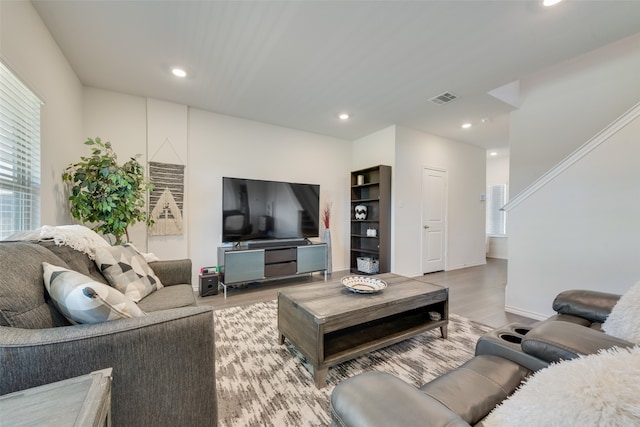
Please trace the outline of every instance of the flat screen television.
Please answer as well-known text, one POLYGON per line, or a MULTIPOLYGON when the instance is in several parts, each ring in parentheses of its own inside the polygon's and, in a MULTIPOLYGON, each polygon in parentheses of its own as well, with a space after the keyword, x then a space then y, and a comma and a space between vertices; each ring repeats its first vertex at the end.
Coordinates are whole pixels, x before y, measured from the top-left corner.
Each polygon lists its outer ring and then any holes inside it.
POLYGON ((222 242, 231 242, 318 237, 320 217, 319 202, 320 185, 223 177, 223 209, 222 242))

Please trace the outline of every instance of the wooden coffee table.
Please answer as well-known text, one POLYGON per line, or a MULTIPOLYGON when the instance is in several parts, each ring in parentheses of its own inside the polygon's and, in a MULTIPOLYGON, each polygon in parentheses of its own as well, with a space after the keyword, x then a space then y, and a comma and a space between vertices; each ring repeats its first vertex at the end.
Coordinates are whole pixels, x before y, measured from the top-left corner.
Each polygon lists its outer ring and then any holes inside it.
POLYGON ((359 294, 351 292, 339 280, 308 285, 278 292, 278 319, 279 343, 283 344, 286 338, 307 358, 313 367, 313 375, 316 388, 325 386, 328 367, 372 351, 401 341, 428 330, 440 328, 442 337, 447 339, 448 311, 448 289, 440 286, 389 273, 374 276, 385 281, 389 286, 377 294, 359 294), (440 320, 432 320, 433 312, 439 313, 440 320))

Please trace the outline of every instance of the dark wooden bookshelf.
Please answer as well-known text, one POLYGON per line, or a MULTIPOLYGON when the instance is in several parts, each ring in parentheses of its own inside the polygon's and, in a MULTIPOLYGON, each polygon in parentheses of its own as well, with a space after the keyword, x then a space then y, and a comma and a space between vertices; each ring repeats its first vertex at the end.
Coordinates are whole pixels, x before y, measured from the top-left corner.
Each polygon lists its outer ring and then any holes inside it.
POLYGON ((381 165, 359 170, 351 172, 351 208, 350 253, 350 268, 353 273, 365 274, 357 268, 357 257, 369 257, 379 261, 379 273, 390 272, 391 242, 391 166, 381 165), (363 220, 355 218, 355 208, 359 205, 367 206, 367 217, 363 220), (377 231, 376 236, 368 236, 367 231, 370 227, 377 231))

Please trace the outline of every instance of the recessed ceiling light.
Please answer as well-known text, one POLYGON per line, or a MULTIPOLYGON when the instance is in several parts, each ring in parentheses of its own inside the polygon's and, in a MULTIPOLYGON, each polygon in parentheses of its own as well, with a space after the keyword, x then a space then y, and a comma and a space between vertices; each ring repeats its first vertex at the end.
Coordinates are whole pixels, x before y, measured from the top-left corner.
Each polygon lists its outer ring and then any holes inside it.
POLYGON ((177 68, 173 68, 172 70, 172 74, 178 77, 186 77, 187 73, 183 69, 177 68))
POLYGON ((465 123, 460 126, 464 129, 467 129, 471 127, 473 125, 470 123, 465 123))
POLYGON ((350 115, 346 113, 342 113, 338 116, 340 120, 348 120, 350 116, 348 116, 350 115))
POLYGON ((490 152, 489 155, 492 156, 497 156, 498 153, 494 151, 495 152, 490 152))
POLYGON ((543 0, 543 6, 548 7, 553 6, 562 1, 563 0, 543 0))

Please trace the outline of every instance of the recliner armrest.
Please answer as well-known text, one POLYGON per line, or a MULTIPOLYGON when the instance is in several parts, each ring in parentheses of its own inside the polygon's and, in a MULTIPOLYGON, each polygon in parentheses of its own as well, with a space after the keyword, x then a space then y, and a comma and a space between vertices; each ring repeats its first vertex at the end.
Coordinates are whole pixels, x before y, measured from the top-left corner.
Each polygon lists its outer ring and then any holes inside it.
POLYGON ((596 354, 599 350, 614 347, 634 347, 633 343, 611 336, 599 331, 572 323, 561 321, 542 322, 523 337, 522 350, 528 354, 551 363, 575 358, 581 355, 596 354))
POLYGON ((411 385, 390 374, 382 372, 368 372, 348 379, 337 385, 332 392, 330 403, 332 425, 343 427, 378 427, 425 425, 435 427, 469 427, 468 423, 443 405, 411 385))
POLYGON ((595 291, 585 290, 571 290, 562 292, 556 296, 553 302, 553 310, 560 314, 565 314, 572 315, 584 318, 594 322, 603 323, 610 313, 613 307, 619 299, 620 295, 595 291))

